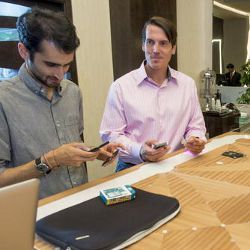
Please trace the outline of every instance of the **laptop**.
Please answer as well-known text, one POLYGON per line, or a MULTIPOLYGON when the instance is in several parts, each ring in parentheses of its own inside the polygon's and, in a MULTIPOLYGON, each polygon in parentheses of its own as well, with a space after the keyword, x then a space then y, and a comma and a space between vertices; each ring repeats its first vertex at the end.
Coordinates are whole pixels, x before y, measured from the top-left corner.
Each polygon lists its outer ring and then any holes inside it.
POLYGON ((29 250, 33 249, 34 245, 34 234, 38 201, 39 187, 40 181, 37 179, 32 179, 22 182, 1 188, 0 189, 0 224, 1 222, 0 231, 0 249, 9 250, 17 249, 20 250, 29 250))

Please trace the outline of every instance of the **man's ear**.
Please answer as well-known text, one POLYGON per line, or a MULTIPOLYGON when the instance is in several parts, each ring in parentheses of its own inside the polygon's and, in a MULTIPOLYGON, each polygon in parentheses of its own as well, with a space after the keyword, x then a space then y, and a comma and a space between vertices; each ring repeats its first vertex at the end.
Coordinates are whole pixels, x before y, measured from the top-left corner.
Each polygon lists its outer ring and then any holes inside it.
POLYGON ((144 47, 145 43, 143 41, 142 46, 142 51, 145 52, 145 48, 144 47))
POLYGON ((172 55, 175 55, 176 51, 176 46, 175 44, 172 48, 172 55))
POLYGON ((20 55, 25 61, 29 59, 30 54, 29 52, 23 43, 19 42, 18 45, 18 50, 20 55))

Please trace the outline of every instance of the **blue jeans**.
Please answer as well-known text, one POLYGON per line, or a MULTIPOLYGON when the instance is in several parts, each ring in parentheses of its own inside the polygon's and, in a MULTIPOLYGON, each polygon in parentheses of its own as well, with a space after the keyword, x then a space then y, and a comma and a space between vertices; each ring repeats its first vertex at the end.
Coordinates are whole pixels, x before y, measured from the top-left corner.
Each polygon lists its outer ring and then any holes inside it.
POLYGON ((129 168, 137 164, 127 163, 126 163, 120 160, 119 159, 116 167, 116 172, 123 170, 127 168, 129 168))

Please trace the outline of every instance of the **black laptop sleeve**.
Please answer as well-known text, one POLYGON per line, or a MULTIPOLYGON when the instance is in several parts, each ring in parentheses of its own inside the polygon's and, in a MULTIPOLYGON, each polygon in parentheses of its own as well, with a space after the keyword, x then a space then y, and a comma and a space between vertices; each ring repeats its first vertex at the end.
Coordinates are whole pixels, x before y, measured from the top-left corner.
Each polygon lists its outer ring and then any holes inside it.
MULTIPOLYGON (((134 188, 136 191, 136 197, 134 200, 107 206, 97 197, 60 211, 50 215, 38 221, 36 225, 36 230, 37 234, 49 242, 64 249, 81 250, 85 249, 90 250, 119 248, 119 245, 127 241, 132 237, 143 231, 146 232, 156 225, 163 219, 164 223, 175 216, 178 212, 180 208, 178 200, 174 198, 155 194, 134 188)), ((128 245, 136 241, 134 238, 133 242, 126 244, 128 245)))

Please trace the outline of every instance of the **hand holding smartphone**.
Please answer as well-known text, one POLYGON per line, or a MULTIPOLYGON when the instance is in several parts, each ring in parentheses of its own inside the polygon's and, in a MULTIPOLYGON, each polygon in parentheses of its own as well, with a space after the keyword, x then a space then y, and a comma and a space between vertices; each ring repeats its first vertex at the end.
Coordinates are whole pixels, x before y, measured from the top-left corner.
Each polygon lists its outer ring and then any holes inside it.
POLYGON ((163 143, 159 143, 152 145, 153 150, 154 149, 158 149, 164 147, 168 145, 168 142, 161 142, 163 143))
POLYGON ((118 150, 114 151, 112 156, 107 158, 102 164, 102 167, 105 167, 106 166, 110 163, 115 159, 119 152, 119 149, 116 149, 118 150))
POLYGON ((96 147, 92 148, 86 151, 91 152, 95 152, 99 150, 101 148, 110 143, 109 142, 108 140, 107 142, 103 143, 100 145, 96 147))

